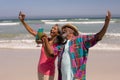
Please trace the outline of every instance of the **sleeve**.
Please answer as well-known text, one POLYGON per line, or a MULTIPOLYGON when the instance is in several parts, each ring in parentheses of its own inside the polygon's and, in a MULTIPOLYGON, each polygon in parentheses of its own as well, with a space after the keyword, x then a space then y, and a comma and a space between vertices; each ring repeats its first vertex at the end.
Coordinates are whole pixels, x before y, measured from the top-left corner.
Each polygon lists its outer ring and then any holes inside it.
POLYGON ((93 34, 89 35, 83 35, 83 41, 86 48, 89 48, 95 45, 98 41, 96 37, 96 34, 92 35, 93 34))
POLYGON ((54 55, 58 55, 62 50, 64 48, 60 45, 55 45, 53 49, 54 51, 54 55))

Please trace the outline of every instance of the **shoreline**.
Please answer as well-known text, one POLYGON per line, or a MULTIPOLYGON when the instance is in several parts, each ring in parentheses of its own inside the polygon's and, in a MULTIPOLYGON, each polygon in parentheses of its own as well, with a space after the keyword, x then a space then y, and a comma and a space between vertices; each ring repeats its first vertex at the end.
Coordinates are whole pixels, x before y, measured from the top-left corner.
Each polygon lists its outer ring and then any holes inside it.
MULTIPOLYGON (((114 48, 105 48, 107 49, 103 48, 92 47, 88 50, 91 51, 89 50, 96 51, 94 50, 103 51, 105 50, 106 51, 120 51, 120 47, 114 48)), ((40 47, 28 48, 0 48, 0 50, 40 50, 41 49, 41 45, 40 47)))

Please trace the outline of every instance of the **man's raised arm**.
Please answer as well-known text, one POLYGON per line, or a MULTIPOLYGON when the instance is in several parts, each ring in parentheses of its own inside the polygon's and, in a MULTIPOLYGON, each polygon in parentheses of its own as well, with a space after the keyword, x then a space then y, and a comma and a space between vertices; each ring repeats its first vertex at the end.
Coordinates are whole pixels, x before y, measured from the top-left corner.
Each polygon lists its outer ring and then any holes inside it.
POLYGON ((104 25, 102 29, 101 28, 100 33, 99 31, 96 35, 96 37, 98 41, 102 39, 102 38, 105 34, 109 25, 110 19, 111 19, 111 15, 110 11, 108 11, 106 16, 104 25))

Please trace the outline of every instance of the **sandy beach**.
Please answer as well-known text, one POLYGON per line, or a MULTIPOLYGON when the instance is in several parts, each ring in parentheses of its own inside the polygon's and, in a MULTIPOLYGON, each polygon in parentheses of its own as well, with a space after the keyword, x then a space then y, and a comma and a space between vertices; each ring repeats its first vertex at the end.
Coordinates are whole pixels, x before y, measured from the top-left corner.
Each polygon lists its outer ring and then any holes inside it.
MULTIPOLYGON (((0 80, 37 80, 37 66, 40 54, 40 50, 38 49, 0 49, 0 80)), ((91 49, 89 52, 88 60, 87 65, 87 80, 120 80, 120 61, 120 50, 97 50, 91 49)), ((57 74, 57 69, 56 71, 56 76, 57 74)), ((57 80, 56 77, 55 80, 57 80)))

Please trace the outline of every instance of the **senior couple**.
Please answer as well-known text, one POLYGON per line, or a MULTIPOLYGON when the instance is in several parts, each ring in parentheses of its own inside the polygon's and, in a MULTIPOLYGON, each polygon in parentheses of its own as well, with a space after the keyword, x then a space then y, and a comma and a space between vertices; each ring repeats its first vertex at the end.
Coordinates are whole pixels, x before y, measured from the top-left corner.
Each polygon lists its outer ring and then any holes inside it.
MULTIPOLYGON (((54 25, 50 31, 50 36, 52 37, 48 37, 45 33, 42 35, 41 42, 37 41, 35 41, 39 44, 40 42, 42 45, 40 57, 38 65, 38 79, 41 80, 54 80, 55 70, 55 60, 58 55, 58 80, 86 80, 86 65, 88 54, 89 48, 95 45, 98 41, 102 40, 102 39, 106 32, 109 25, 109 23, 111 18, 111 14, 108 10, 105 20, 105 21, 102 28, 98 33, 94 34, 88 34, 86 35, 80 34, 76 26, 75 26, 71 24, 66 24, 61 27, 61 30, 60 30, 58 25, 56 24, 54 25)), ((24 14, 21 12, 20 11, 19 18, 21 22, 27 30, 28 32, 34 36, 38 35, 37 34, 37 31, 33 30, 24 20, 25 18, 25 14, 24 14)))

